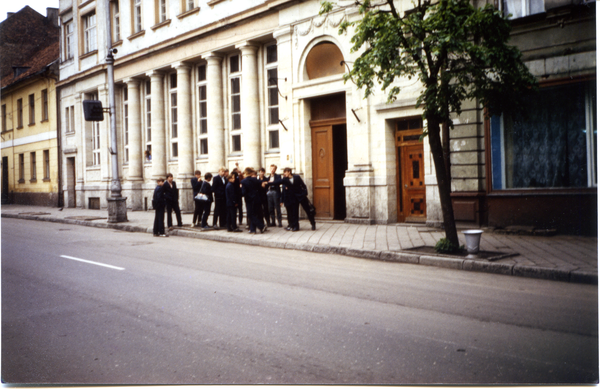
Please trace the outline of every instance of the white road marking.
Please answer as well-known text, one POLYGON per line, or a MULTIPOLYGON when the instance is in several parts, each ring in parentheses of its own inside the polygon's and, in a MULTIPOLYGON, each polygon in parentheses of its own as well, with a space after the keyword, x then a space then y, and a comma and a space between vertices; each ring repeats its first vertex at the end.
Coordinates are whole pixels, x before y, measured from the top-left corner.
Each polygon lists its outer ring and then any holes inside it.
POLYGON ((118 270, 125 270, 125 268, 118 267, 110 265, 82 259, 74 257, 63 255, 59 256, 61 257, 90 264, 101 266, 118 270))

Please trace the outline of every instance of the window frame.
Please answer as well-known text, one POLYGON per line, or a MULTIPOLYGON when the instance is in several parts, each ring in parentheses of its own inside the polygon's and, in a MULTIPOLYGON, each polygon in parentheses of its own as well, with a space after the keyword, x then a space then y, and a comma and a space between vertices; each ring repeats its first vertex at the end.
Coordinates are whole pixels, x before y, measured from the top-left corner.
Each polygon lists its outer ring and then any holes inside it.
POLYGON ((17 100, 17 129, 22 129, 23 127, 23 100, 24 99, 20 98, 18 99, 17 100))
POLYGON ((208 147, 208 106, 207 108, 208 100, 208 92, 207 90, 208 86, 206 70, 207 72, 207 64, 201 64, 196 67, 198 74, 197 80, 198 102, 198 157, 203 158, 208 157, 209 152, 208 147), (204 94, 203 96, 202 90, 204 90, 204 94))
POLYGON ((18 160, 19 166, 19 178, 18 182, 20 183, 24 183, 25 182, 24 167, 24 153, 20 153, 18 156, 19 162, 18 160))
POLYGON ((49 119, 49 106, 48 95, 48 91, 47 89, 43 89, 41 93, 42 93, 42 121, 48 121, 49 119))
POLYGON ((37 181, 37 169, 36 152, 34 152, 36 151, 30 152, 30 182, 34 182, 37 181))
POLYGON ((123 156, 125 166, 129 161, 129 131, 128 124, 129 118, 128 95, 128 90, 127 86, 123 86, 122 91, 123 113, 122 111, 123 119, 123 138, 124 152, 123 156))
POLYGON ((83 21, 83 33, 84 37, 83 41, 84 47, 84 54, 90 53, 98 50, 98 46, 97 39, 97 16, 95 10, 87 14, 82 17, 83 21))
MULTIPOLYGON (((145 109, 144 114, 145 130, 144 134, 145 140, 145 151, 152 152, 152 143, 151 122, 152 118, 151 113, 151 80, 147 79, 144 84, 144 99, 145 109)), ((145 163, 151 163, 151 159, 147 159, 145 155, 144 158, 145 163)))
POLYGON ((280 147, 279 118, 279 106, 278 69, 278 60, 277 43, 271 43, 266 45, 264 50, 265 62, 265 110, 266 108, 265 118, 267 137, 267 150, 274 152, 279 151, 280 147), (275 47, 275 60, 270 62, 269 49, 269 48, 275 47), (272 118, 273 110, 276 110, 277 121, 272 123, 272 118), (277 103, 272 105, 272 93, 276 97, 277 103), (275 74, 275 81, 271 80, 271 74, 274 70, 275 74))
POLYGON ((131 14, 132 20, 132 34, 136 34, 143 31, 143 19, 142 0, 132 0, 131 4, 132 10, 131 14))
POLYGON ((113 32, 111 32, 112 36, 112 43, 120 42, 122 40, 121 35, 120 11, 119 0, 111 0, 112 25, 113 32))
POLYGON ((227 57, 228 77, 228 95, 230 107, 229 123, 230 135, 230 149, 231 153, 243 153, 243 131, 241 110, 242 104, 242 57, 240 53, 236 53, 227 57), (232 59, 237 57, 237 69, 234 69, 232 59), (237 80, 238 86, 238 92, 234 92, 234 80, 237 80), (234 111, 234 103, 236 99, 239 106, 238 110, 234 111), (239 143, 239 150, 234 148, 236 143, 239 143), (236 139, 240 141, 235 142, 236 139))
POLYGON ((3 132, 7 131, 7 117, 6 104, 2 104, 1 109, 1 113, 2 117, 1 122, 1 131, 3 132))
POLYGON ((50 154, 48 149, 44 150, 43 151, 43 158, 44 156, 43 166, 44 178, 42 179, 47 181, 50 180, 50 154))
POLYGON ((169 153, 171 160, 178 160, 178 105, 177 72, 169 73, 168 81, 169 85, 169 98, 168 102, 169 106, 169 132, 170 148, 169 153))
POLYGON ((28 125, 34 125, 35 123, 35 94, 29 94, 28 98, 29 104, 29 113, 28 111, 29 117, 29 121, 28 125))
POLYGON ((74 23, 72 19, 64 23, 64 43, 65 47, 63 55, 64 55, 64 61, 70 60, 74 58, 74 51, 75 53, 74 46, 75 42, 74 35, 75 30, 74 27, 74 23))

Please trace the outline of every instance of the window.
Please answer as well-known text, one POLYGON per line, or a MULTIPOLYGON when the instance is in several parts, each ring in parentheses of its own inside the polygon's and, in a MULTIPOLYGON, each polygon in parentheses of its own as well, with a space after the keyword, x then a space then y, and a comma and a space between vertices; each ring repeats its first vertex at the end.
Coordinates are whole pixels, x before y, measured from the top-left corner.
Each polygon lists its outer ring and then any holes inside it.
POLYGON ((268 131, 269 149, 275 149, 279 148, 279 109, 278 105, 279 91, 278 87, 277 52, 277 45, 269 45, 266 49, 267 96, 268 108, 268 131))
POLYGON ((113 43, 121 40, 120 16, 120 13, 119 0, 115 0, 111 3, 112 7, 113 21, 112 26, 113 30, 113 34, 112 39, 113 37, 113 43))
POLYGON ((49 150, 44 150, 43 153, 44 160, 43 162, 44 178, 45 180, 49 180, 50 178, 50 163, 49 150))
POLYGON ((83 17, 84 23, 84 53, 88 53, 97 50, 96 24, 96 13, 92 13, 87 15, 83 17))
POLYGON ((74 58, 74 25, 72 21, 68 21, 70 22, 65 23, 64 28, 65 39, 64 44, 65 49, 64 54, 64 61, 74 58))
POLYGON ((75 131, 74 126, 74 106, 69 106, 65 108, 65 132, 67 133, 71 133, 75 131))
POLYGON ((200 65, 198 68, 198 89, 199 111, 199 142, 198 146, 199 154, 204 156, 208 154, 208 138, 207 115, 207 88, 206 69, 206 65, 200 65))
POLYGON ((34 94, 30 94, 29 97, 29 125, 31 125, 35 123, 35 98, 34 94))
MULTIPOLYGON (((101 146, 100 141, 100 122, 87 122, 91 124, 91 139, 92 157, 91 162, 93 166, 97 166, 101 165, 101 155, 100 150, 101 146)), ((89 100, 98 100, 98 95, 95 93, 89 95, 89 100)))
POLYGON ((7 129, 7 119, 6 104, 3 104, 1 107, 2 121, 2 129, 1 127, 2 132, 6 131, 7 129))
POLYGON ((30 155, 30 181, 35 181, 37 177, 36 172, 37 172, 36 157, 36 152, 31 152, 30 155))
POLYGON ((134 33, 137 33, 142 31, 142 7, 141 0, 133 0, 133 23, 134 33))
POLYGON ((195 8, 194 0, 182 0, 182 13, 189 11, 195 8))
POLYGON ((43 89, 45 90, 42 90, 42 121, 46 121, 49 119, 48 102, 48 93, 47 89, 43 89))
POLYGON ((509 19, 513 19, 535 14, 545 12, 544 0, 503 0, 503 11, 505 16, 511 15, 509 19))
POLYGON ((157 23, 161 23, 166 21, 167 19, 167 0, 158 0, 158 18, 157 23))
POLYGON ((170 76, 170 107, 171 139, 171 158, 178 158, 178 134, 177 119, 178 115, 177 108, 177 74, 173 72, 170 76))
POLYGON ((126 86, 123 89, 123 133, 124 141, 123 139, 124 147, 124 159, 125 163, 129 162, 129 152, 128 135, 129 137, 128 128, 128 90, 126 86))
POLYGON ((22 183, 24 182, 24 154, 19 154, 19 182, 22 183))
POLYGON ((231 113, 231 125, 232 147, 232 152, 242 152, 241 139, 241 63, 239 54, 230 57, 229 65, 230 69, 230 97, 231 105, 230 109, 231 113))
POLYGON ((17 102, 17 122, 18 128, 23 128, 23 103, 22 99, 18 99, 17 102))
POLYGON ((595 82, 585 82, 541 88, 539 92, 526 101, 525 114, 490 118, 492 185, 493 190, 545 188, 576 188, 597 186, 596 168, 597 150, 596 136, 597 131, 596 94, 595 82))
POLYGON ((152 142, 151 125, 151 81, 146 79, 145 86, 145 124, 146 132, 145 130, 146 138, 146 150, 147 152, 145 157, 147 162, 151 161, 152 142))

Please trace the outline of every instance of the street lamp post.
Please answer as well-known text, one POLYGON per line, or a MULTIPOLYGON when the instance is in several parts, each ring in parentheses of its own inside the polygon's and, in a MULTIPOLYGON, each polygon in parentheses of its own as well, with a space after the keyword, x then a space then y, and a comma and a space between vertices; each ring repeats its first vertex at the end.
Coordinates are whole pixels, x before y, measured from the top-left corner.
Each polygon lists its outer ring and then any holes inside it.
POLYGON ((123 222, 127 221, 127 215, 126 198, 121 195, 121 184, 119 176, 118 165, 116 121, 115 100, 114 75, 114 62, 113 51, 111 41, 111 31, 110 0, 105 0, 106 8, 105 12, 106 16, 107 55, 106 59, 108 88, 109 108, 111 143, 110 151, 111 159, 112 176, 110 190, 110 195, 107 199, 108 203, 108 222, 123 222))

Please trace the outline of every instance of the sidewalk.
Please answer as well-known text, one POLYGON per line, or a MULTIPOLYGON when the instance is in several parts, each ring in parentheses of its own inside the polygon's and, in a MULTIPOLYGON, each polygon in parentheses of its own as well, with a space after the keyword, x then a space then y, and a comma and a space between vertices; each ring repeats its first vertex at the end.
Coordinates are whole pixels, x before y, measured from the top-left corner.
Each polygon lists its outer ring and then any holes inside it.
MULTIPOLYGON (((224 230, 204 231, 198 228, 191 228, 191 214, 183 214, 184 227, 172 230, 169 234, 179 236, 279 248, 345 255, 383 261, 400 262, 474 271, 592 284, 598 284, 598 254, 597 237, 559 236, 548 237, 507 235, 487 231, 482 235, 480 250, 489 255, 486 259, 468 259, 464 257, 423 253, 414 249, 423 246, 432 246, 445 235, 442 230, 419 225, 400 224, 380 225, 367 225, 349 224, 338 221, 317 221, 317 231, 311 231, 309 221, 302 220, 300 232, 289 232, 282 228, 271 228, 263 234, 229 233, 224 230)), ((107 210, 54 208, 22 205, 1 205, 1 218, 16 218, 75 224, 94 227, 118 229, 152 234, 154 211, 127 211, 128 222, 113 224, 107 223, 107 210)), ((464 244, 464 237, 459 230, 459 240, 464 244)), ((156 241, 169 239, 156 237, 156 241)))

